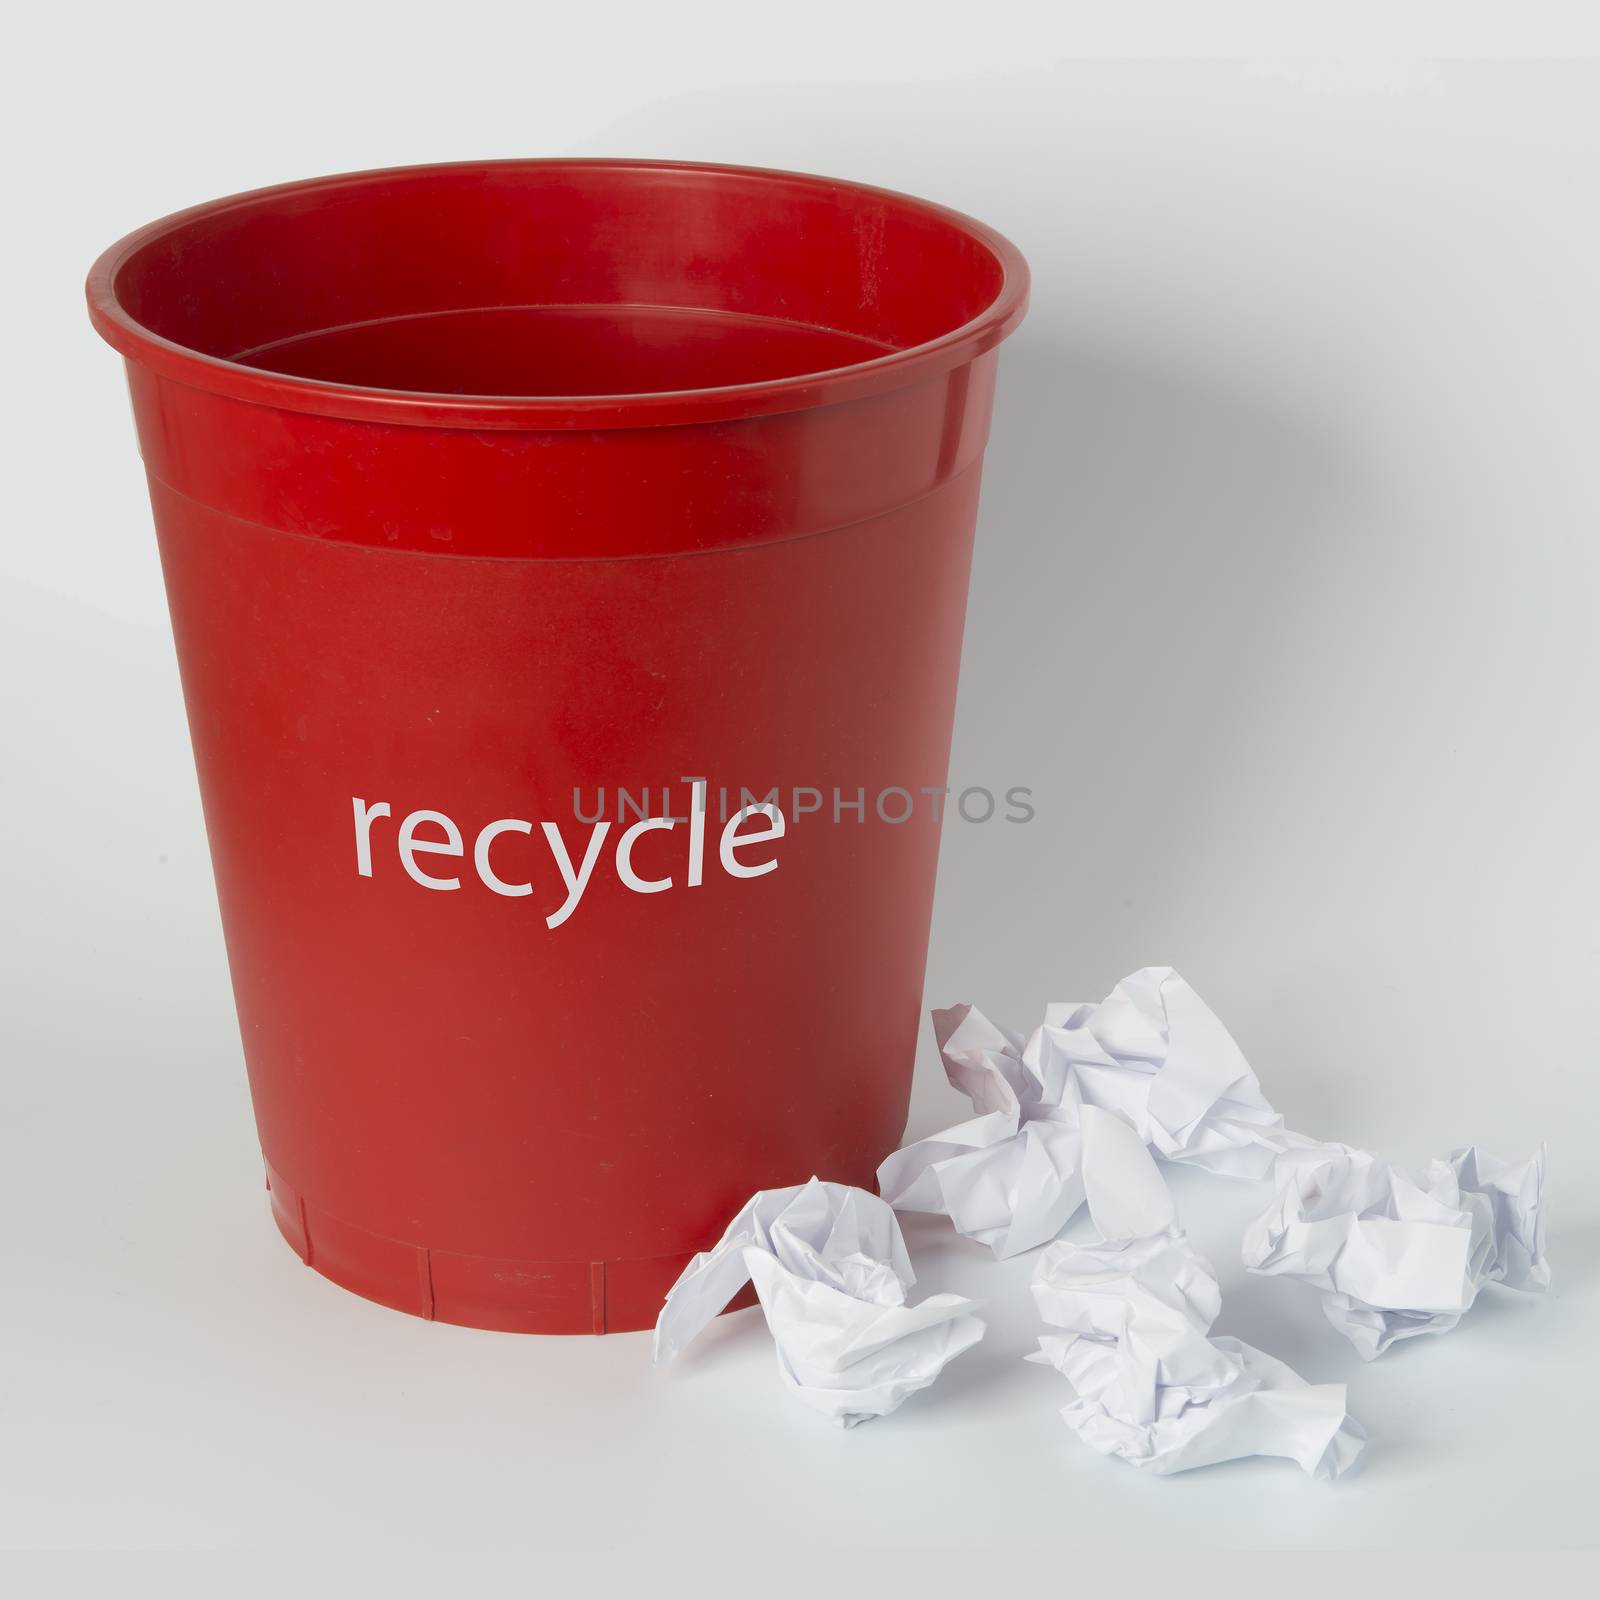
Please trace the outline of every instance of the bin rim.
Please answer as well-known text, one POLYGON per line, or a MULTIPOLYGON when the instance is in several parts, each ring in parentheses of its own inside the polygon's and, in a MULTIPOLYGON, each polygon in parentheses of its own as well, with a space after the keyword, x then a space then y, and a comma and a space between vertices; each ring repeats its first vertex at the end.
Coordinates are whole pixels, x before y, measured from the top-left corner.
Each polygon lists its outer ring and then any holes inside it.
POLYGON ((286 411, 357 421, 442 428, 524 430, 637 428, 737 420, 797 411, 883 394, 955 369, 993 349, 1016 328, 1028 308, 1029 272, 1021 252, 1003 235, 961 212, 903 193, 858 182, 781 169, 702 162, 599 157, 467 161, 366 169, 253 189, 172 213, 126 235, 103 252, 88 273, 86 292, 92 325, 126 359, 195 389, 286 411), (945 223, 981 244, 1000 266, 1000 285, 992 300, 968 321, 927 341, 857 363, 775 379, 716 387, 625 394, 504 396, 384 389, 274 373, 204 353, 155 334, 123 307, 116 288, 120 272, 135 253, 173 230, 266 200, 353 187, 378 179, 447 174, 485 174, 515 169, 658 171, 796 183, 822 190, 874 197, 945 223))

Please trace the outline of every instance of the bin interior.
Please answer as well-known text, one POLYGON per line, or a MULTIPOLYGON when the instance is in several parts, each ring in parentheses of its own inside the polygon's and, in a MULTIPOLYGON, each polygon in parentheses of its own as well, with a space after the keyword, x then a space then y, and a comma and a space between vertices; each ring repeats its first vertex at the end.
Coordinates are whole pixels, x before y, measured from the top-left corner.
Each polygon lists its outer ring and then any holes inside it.
POLYGON ((803 176, 646 165, 535 162, 361 174, 242 197, 180 219, 133 250, 118 270, 114 292, 125 311, 152 333, 202 354, 297 377, 386 391, 515 397, 648 394, 748 384, 839 369, 914 347, 961 328, 991 305, 1005 280, 1001 261, 958 217, 907 198, 803 176))

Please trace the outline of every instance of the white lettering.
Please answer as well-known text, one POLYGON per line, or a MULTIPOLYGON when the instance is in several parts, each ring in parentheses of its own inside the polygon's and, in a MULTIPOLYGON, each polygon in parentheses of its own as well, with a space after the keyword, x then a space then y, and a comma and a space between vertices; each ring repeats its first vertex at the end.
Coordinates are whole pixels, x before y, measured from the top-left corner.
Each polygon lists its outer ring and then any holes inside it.
POLYGON ((417 852, 460 857, 463 853, 462 837, 455 823, 443 813, 430 810, 418 810, 410 813, 402 822, 398 839, 398 848, 402 866, 412 879, 426 888, 443 891, 460 889, 459 877, 437 878, 422 871, 415 859, 417 852), (416 829, 426 823, 439 827, 445 835, 444 843, 415 838, 416 829))
POLYGON ((731 817, 722 832, 719 849, 721 865, 730 876, 743 879, 758 877, 774 871, 778 863, 775 859, 753 865, 746 865, 735 859, 734 850, 784 837, 786 826, 784 815, 775 804, 763 802, 746 807, 731 817), (737 836, 740 825, 747 817, 762 813, 769 819, 768 826, 762 831, 737 836))
POLYGON ((628 889, 641 894, 659 893, 672 887, 672 878, 649 880, 640 878, 632 866, 631 855, 633 844, 643 833, 653 830, 671 830, 675 825, 675 818, 648 817, 630 826, 620 837, 616 855, 616 866, 619 879, 628 889))
POLYGON ((581 900, 599 856, 604 838, 610 827, 609 821, 600 821, 593 829, 580 870, 575 874, 559 826, 548 821, 541 825, 568 890, 568 897, 556 913, 546 918, 547 926, 553 929, 562 925, 573 913, 581 900))
POLYGON ((511 832, 532 834, 531 822, 515 819, 501 819, 489 824, 478 833, 474 848, 474 864, 480 879, 494 892, 505 897, 524 897, 533 893, 531 882, 512 884, 501 879, 492 869, 489 858, 490 844, 501 834, 511 832))
POLYGON ((360 876, 372 877, 371 836, 371 822, 378 817, 390 817, 391 809, 389 803, 379 803, 369 807, 362 799, 353 797, 352 803, 354 816, 356 844, 357 870, 360 876))

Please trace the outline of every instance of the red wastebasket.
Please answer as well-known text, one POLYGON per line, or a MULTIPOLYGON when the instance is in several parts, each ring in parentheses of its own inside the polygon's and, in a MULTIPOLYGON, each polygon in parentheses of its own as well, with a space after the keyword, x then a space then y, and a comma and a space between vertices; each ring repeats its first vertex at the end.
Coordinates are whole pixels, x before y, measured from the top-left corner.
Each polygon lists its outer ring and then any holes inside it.
POLYGON ((325 178, 225 199, 154 223, 109 249, 88 278, 94 326, 125 358, 150 487, 256 1116, 277 1226, 310 1266, 361 1295, 427 1317, 500 1330, 591 1333, 650 1325, 672 1280, 754 1190, 820 1176, 866 1186, 904 1127, 917 1029, 976 502, 999 344, 1023 316, 1028 274, 1015 248, 975 221, 909 197, 815 177, 728 167, 623 161, 530 161, 413 168, 325 178))

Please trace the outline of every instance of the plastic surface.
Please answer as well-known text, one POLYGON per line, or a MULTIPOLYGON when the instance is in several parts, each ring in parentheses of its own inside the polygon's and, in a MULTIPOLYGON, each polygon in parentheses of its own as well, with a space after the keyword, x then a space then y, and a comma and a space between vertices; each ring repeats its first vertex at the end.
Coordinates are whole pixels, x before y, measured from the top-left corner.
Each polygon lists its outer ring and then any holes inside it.
POLYGON ((668 1285, 753 1191, 820 1177, 866 1186, 901 1134, 909 1094, 939 832, 928 790, 944 786, 974 517, 999 341, 1023 315, 1027 273, 1013 248, 969 219, 897 195, 798 175, 646 163, 529 161, 360 174, 242 196, 156 223, 106 252, 88 283, 95 326, 128 358, 257 1118, 279 1228, 312 1267, 361 1294, 420 1315, 487 1328, 581 1333, 648 1326, 668 1285), (785 834, 722 850, 722 811, 778 789, 785 834), (609 826, 575 909, 547 823, 578 868, 603 790, 609 826), (873 802, 889 788, 917 797, 908 821, 882 821, 873 802), (645 789, 651 814, 680 820, 623 838, 645 789), (698 857, 688 777, 708 780, 698 857), (799 816, 794 791, 821 796, 820 810, 799 816))

